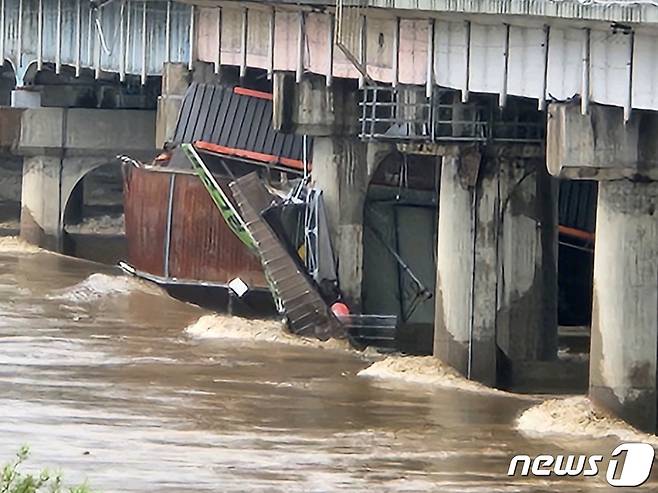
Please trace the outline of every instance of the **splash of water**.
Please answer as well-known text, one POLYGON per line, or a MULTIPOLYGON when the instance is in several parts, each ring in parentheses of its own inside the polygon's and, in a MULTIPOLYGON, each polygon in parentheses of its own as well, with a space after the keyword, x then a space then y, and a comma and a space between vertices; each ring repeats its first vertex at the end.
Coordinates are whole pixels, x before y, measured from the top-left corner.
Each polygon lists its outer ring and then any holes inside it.
POLYGON ((186 328, 185 332, 192 337, 204 339, 222 339, 247 340, 278 343, 299 346, 309 346, 318 348, 340 350, 350 350, 349 342, 332 339, 324 342, 314 339, 300 337, 289 333, 285 329, 283 323, 275 320, 251 320, 235 317, 216 314, 203 316, 194 323, 186 328))
POLYGON ((30 253, 34 253, 42 251, 41 249, 24 241, 17 237, 13 236, 6 237, 0 237, 0 253, 9 253, 13 254, 30 253))
POLYGON ((58 291, 48 297, 47 299, 77 302, 91 302, 108 297, 129 294, 135 292, 140 292, 155 295, 160 295, 164 293, 160 288, 132 277, 124 276, 117 276, 98 273, 94 273, 79 283, 67 288, 58 291))
POLYGON ((615 436, 624 441, 639 441, 658 446, 658 437, 640 432, 627 423, 598 408, 585 396, 575 396, 566 398, 550 399, 528 409, 521 414, 517 421, 517 429, 531 436, 536 435, 553 435, 586 436, 598 438, 610 436, 615 436))

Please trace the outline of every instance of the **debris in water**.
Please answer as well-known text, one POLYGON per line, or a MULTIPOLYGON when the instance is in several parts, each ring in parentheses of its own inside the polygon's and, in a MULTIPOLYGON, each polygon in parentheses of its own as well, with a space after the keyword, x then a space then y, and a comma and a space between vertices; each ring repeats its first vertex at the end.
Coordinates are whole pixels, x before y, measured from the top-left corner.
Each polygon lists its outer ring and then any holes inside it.
POLYGON ((42 251, 39 247, 30 244, 17 237, 13 236, 6 237, 0 237, 0 253, 10 253, 14 254, 19 253, 36 253, 42 251))

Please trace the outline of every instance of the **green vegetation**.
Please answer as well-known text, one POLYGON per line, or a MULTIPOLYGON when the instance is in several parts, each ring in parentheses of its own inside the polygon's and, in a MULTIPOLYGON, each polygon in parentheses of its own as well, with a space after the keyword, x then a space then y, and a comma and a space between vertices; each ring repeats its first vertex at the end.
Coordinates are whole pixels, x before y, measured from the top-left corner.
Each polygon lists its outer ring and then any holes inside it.
POLYGON ((78 486, 65 488, 62 484, 62 479, 59 473, 53 475, 47 470, 42 470, 39 474, 35 475, 23 473, 19 471, 21 465, 26 461, 29 456, 29 447, 23 446, 18 452, 14 461, 2 467, 0 479, 0 493, 91 493, 91 490, 85 484, 78 486))

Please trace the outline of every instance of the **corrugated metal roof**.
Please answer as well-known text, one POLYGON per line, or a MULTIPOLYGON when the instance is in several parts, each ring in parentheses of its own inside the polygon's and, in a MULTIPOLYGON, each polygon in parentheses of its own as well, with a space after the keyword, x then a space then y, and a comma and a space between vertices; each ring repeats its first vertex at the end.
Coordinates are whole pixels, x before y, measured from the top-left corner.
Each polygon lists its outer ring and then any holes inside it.
POLYGON ((302 136, 277 132, 272 128, 272 101, 265 98, 236 93, 233 88, 207 84, 193 83, 185 94, 173 139, 174 144, 202 141, 224 147, 301 161, 303 152, 303 140, 302 136))

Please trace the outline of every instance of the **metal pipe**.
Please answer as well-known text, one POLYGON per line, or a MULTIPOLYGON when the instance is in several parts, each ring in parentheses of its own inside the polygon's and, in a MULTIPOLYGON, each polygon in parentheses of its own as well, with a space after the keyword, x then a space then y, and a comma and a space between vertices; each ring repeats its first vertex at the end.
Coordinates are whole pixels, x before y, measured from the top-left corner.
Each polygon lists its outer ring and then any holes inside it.
POLYGON ((23 28, 23 0, 19 0, 18 11, 17 41, 17 52, 16 56, 17 58, 16 69, 18 70, 22 65, 22 42, 23 34, 22 36, 23 28))
POLYGON ((298 14, 298 42, 296 74, 296 82, 299 83, 302 81, 304 70, 304 54, 305 32, 305 21, 304 12, 300 11, 298 14))
POLYGON ((128 70, 128 62, 131 55, 131 49, 130 45, 131 39, 131 26, 132 22, 131 5, 131 0, 126 0, 126 43, 125 62, 126 70, 128 70))
POLYGON ((630 119, 632 111, 633 83, 633 73, 634 43, 634 30, 629 33, 630 38, 629 41, 629 52, 627 66, 627 78, 628 82, 627 91, 627 96, 624 108, 624 122, 628 122, 630 119))
POLYGON ((37 16, 38 14, 37 33, 37 70, 40 71, 43 69, 43 5, 43 0, 39 0, 38 5, 38 9, 37 16))
POLYGON ((241 80, 246 76, 247 59, 247 53, 248 31, 248 10, 245 6, 242 11, 241 36, 241 54, 239 74, 241 80))
POLYGON ((510 24, 505 24, 505 34, 503 59, 503 77, 501 91, 499 95, 499 107, 504 108, 506 104, 508 89, 509 54, 510 28, 510 24))
POLYGON ((584 115, 588 114, 589 110, 590 96, 590 38, 591 32, 589 28, 585 28, 585 39, 583 45, 582 74, 581 97, 581 113, 584 115))
POLYGON ((396 17, 395 22, 393 42, 393 84, 392 82, 393 87, 397 87, 399 84, 399 61, 400 39, 400 27, 401 19, 398 17, 396 17))
POLYGON ((92 68, 93 62, 93 54, 92 50, 93 44, 93 29, 92 31, 93 21, 92 23, 93 12, 91 7, 89 7, 88 12, 88 21, 87 44, 87 66, 92 68))
POLYGON ((268 81, 272 79, 274 70, 275 36, 276 9, 273 6, 270 13, 269 24, 268 61, 268 68, 267 75, 268 81))
POLYGON ((546 99, 548 70, 549 52, 550 26, 545 24, 544 29, 544 42, 542 46, 543 62, 543 71, 542 88, 542 92, 538 104, 538 111, 544 111, 546 107, 546 99))
POLYGON ((99 8, 96 12, 96 23, 95 21, 97 35, 95 41, 95 78, 99 80, 101 73, 101 62, 102 58, 101 39, 102 12, 99 8))
POLYGON ((430 19, 428 24, 427 55, 427 62, 426 85, 426 97, 429 98, 431 97, 433 91, 433 87, 434 79, 433 81, 434 49, 435 23, 435 19, 430 19))
POLYGON ((193 71, 194 55, 194 50, 195 42, 194 44, 195 28, 195 20, 196 10, 194 5, 191 5, 190 8, 189 36, 189 49, 188 70, 193 71))
POLYGON ((359 76, 359 89, 363 89, 365 85, 365 79, 364 72, 367 72, 367 20, 365 15, 361 15, 360 43, 359 59, 362 69, 359 76))
POLYGON ((5 0, 0 0, 0 66, 4 66, 5 56, 5 0))
POLYGON ((217 11, 217 23, 216 27, 217 45, 217 52, 215 62, 215 74, 220 74, 221 62, 222 55, 221 57, 222 33, 222 8, 218 6, 217 11))
POLYGON ((80 78, 81 72, 81 60, 82 38, 82 21, 81 4, 81 0, 76 0, 76 44, 75 48, 76 52, 75 57, 75 76, 80 78))
POLYGON ((141 84, 145 85, 147 81, 147 3, 146 1, 143 2, 142 19, 142 42, 141 65, 141 84))
POLYGON ((59 75, 61 72, 61 68, 62 64, 61 60, 62 42, 62 0, 57 0, 57 14, 56 37, 56 43, 55 66, 55 73, 59 75))
POLYGON ((329 18, 328 38, 327 40, 329 48, 329 58, 326 77, 326 86, 331 88, 333 81, 334 49, 335 51, 334 37, 333 33, 335 20, 332 14, 328 14, 329 18))
POLYGON ((166 13, 165 36, 165 48, 166 52, 165 57, 165 62, 167 63, 171 62, 171 10, 172 4, 171 0, 168 0, 166 6, 166 13))
POLYGON ((170 174, 167 211, 164 247, 164 261, 163 270, 165 278, 169 278, 170 274, 169 269, 170 265, 170 251, 172 235, 173 205, 174 194, 175 188, 176 174, 170 174))
POLYGON ((469 99, 470 81, 470 66, 471 44, 471 21, 465 21, 465 44, 466 48, 465 53, 465 74, 464 87, 462 91, 462 102, 467 103, 469 99))
POLYGON ((120 24, 119 28, 120 34, 120 42, 119 65, 119 74, 120 82, 124 82, 126 74, 126 49, 125 16, 125 4, 123 1, 120 8, 120 24))

